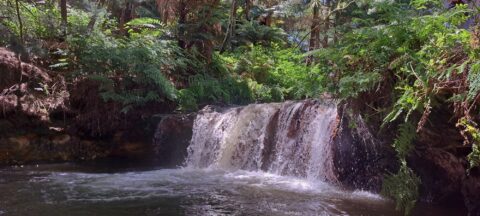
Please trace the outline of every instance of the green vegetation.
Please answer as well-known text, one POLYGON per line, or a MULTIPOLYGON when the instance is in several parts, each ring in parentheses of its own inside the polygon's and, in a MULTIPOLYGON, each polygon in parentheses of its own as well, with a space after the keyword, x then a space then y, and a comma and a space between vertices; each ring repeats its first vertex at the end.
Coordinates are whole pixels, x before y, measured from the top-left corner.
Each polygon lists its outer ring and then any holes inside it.
POLYGON ((419 179, 408 166, 407 158, 415 148, 415 137, 425 126, 433 109, 448 106, 467 145, 473 149, 466 157, 472 169, 480 165, 479 117, 480 83, 480 30, 478 26, 478 8, 463 4, 452 4, 449 9, 440 1, 431 0, 357 1, 332 0, 320 1, 271 0, 265 1, 231 0, 173 1, 152 0, 132 1, 127 0, 105 1, 69 1, 64 5, 52 0, 40 2, 13 0, 0 0, 0 45, 14 50, 20 57, 35 61, 64 76, 71 82, 88 78, 101 83, 99 90, 104 100, 120 103, 125 113, 151 103, 174 103, 178 111, 195 111, 208 104, 242 104, 312 98, 328 95, 342 100, 359 102, 364 108, 358 111, 375 118, 371 122, 380 122, 378 127, 398 128, 393 145, 401 165, 397 173, 386 176, 382 193, 395 199, 398 207, 408 214, 418 198, 419 179))
POLYGON ((402 160, 400 169, 399 169, 398 173, 386 177, 384 181, 382 190, 382 194, 393 197, 396 202, 396 209, 405 211, 405 216, 409 214, 415 205, 419 195, 418 188, 421 182, 420 180, 411 169, 407 166, 406 161, 402 160))

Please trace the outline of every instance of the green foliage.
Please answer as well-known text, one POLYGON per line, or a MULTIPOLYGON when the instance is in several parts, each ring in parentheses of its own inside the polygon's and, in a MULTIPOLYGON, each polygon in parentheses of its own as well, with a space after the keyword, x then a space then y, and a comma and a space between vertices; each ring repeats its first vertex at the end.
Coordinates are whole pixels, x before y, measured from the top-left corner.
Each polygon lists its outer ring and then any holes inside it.
POLYGON ((220 79, 217 79, 211 76, 198 74, 189 78, 189 88, 180 90, 178 102, 179 102, 181 110, 189 111, 197 109, 199 105, 203 105, 215 103, 218 104, 246 104, 254 101, 254 96, 250 88, 248 83, 244 80, 231 77, 224 77, 220 79))
POLYGON ((381 79, 381 75, 377 73, 368 73, 364 74, 356 73, 351 76, 345 76, 340 79, 339 84, 339 92, 340 96, 345 98, 358 96, 359 93, 364 92, 365 92, 372 89, 381 79))
MULTIPOLYGON (((55 1, 50 0, 38 5, 29 4, 19 1, 20 16, 23 24, 23 31, 25 39, 42 39, 53 38, 60 35, 60 13, 56 6, 55 1)), ((0 18, 1 24, 9 28, 12 33, 18 37, 20 36, 20 27, 15 8, 11 2, 5 1, 0 1, 0 14, 10 17, 4 20, 0 18)))
POLYGON ((195 92, 194 92, 189 89, 182 89, 178 91, 178 95, 177 99, 179 106, 179 110, 184 111, 194 111, 198 110, 198 103, 196 97, 197 97, 195 92))
POLYGON ((265 102, 276 101, 281 101, 284 99, 297 99, 315 97, 319 95, 323 92, 323 88, 319 84, 325 79, 325 75, 319 72, 318 68, 314 67, 309 67, 305 65, 304 55, 297 50, 289 48, 284 48, 277 44, 273 44, 268 47, 260 46, 254 46, 242 47, 233 53, 227 53, 221 56, 223 62, 229 71, 234 74, 248 80, 253 88, 253 92, 257 92, 256 100, 265 102))
POLYGON ((396 174, 392 174, 386 177, 383 182, 382 189, 381 193, 386 196, 390 197, 394 199, 396 203, 396 210, 403 210, 405 215, 408 215, 414 207, 419 195, 418 189, 421 181, 407 165, 405 160, 401 160, 401 166, 399 170, 396 174))
POLYGON ((472 151, 468 154, 467 158, 469 162, 470 166, 470 168, 476 167, 480 166, 480 147, 478 142, 474 144, 472 144, 472 151))
MULTIPOLYGON (((469 116, 478 113, 478 95, 480 91, 478 48, 472 47, 472 32, 462 28, 467 20, 478 15, 465 5, 458 5, 454 8, 447 10, 440 1, 421 0, 411 1, 361 1, 353 11, 351 29, 343 34, 339 42, 332 47, 311 52, 315 57, 320 73, 328 75, 332 79, 325 79, 321 85, 333 94, 344 99, 355 98, 361 94, 362 99, 375 96, 364 103, 383 121, 383 126, 400 123, 396 138, 393 145, 402 164, 398 172, 385 178, 383 193, 395 199, 398 209, 403 209, 407 215, 417 201, 419 179, 407 165, 405 159, 410 151, 414 148, 413 142, 415 138, 417 122, 411 120, 423 116, 417 126, 419 131, 427 121, 430 111, 440 105, 443 108, 447 106, 454 107, 456 114, 469 116), (468 107, 461 111, 457 110, 460 106, 468 107), (449 100, 445 99, 451 95, 455 95, 449 100)), ((478 166, 480 162, 479 145, 475 138, 478 134, 477 127, 464 126, 467 139, 471 140, 472 151, 467 157, 471 167, 478 166)))
MULTIPOLYGON (((62 37, 60 12, 58 6, 58 1, 51 0, 47 0, 42 3, 36 3, 34 4, 23 1, 19 1, 20 17, 22 21, 24 38, 27 43, 31 43, 32 46, 37 44, 39 40, 54 40, 62 37)), ((0 14, 9 18, 4 19, 0 19, 0 26, 6 27, 11 34, 18 38, 20 37, 20 27, 15 8, 11 1, 4 1, 0 1, 0 14)), ((74 8, 69 8, 68 13, 68 32, 72 34, 83 34, 86 30, 86 28, 90 19, 90 13, 85 11, 74 8)))
POLYGON ((398 117, 405 113, 405 118, 404 116, 405 121, 408 121, 409 117, 412 113, 413 112, 418 110, 425 103, 420 96, 418 96, 417 91, 415 91, 414 87, 407 85, 406 85, 402 87, 404 88, 396 88, 404 92, 400 96, 396 101, 392 111, 386 116, 384 120, 384 124, 393 122, 393 121, 397 120, 398 117))
POLYGON ((414 125, 409 122, 407 122, 400 125, 398 131, 398 135, 394 141, 393 146, 397 153, 399 158, 405 158, 408 154, 413 148, 414 147, 413 142, 415 138, 416 133, 416 129, 414 125))
POLYGON ((129 35, 131 39, 136 38, 141 38, 146 36, 146 35, 154 37, 158 37, 162 35, 164 32, 164 27, 160 20, 152 18, 137 18, 130 21, 126 24, 127 30, 128 28, 129 35))
POLYGON ((477 95, 480 91, 480 61, 478 61, 473 64, 472 64, 468 75, 469 89, 467 96, 467 99, 470 101, 474 100, 477 95))
POLYGON ((206 75, 197 75, 190 78, 189 87, 190 91, 195 92, 197 100, 203 102, 217 102, 229 104, 233 103, 237 103, 242 104, 251 101, 251 95, 249 95, 249 91, 248 87, 246 83, 232 78, 217 79, 210 77, 206 75))
POLYGON ((165 99, 176 100, 176 89, 166 76, 174 71, 182 69, 187 63, 180 50, 171 42, 158 39, 155 34, 153 35, 148 32, 144 34, 139 34, 127 39, 118 39, 101 32, 95 32, 91 37, 87 38, 72 37, 69 41, 71 45, 71 52, 73 63, 76 67, 77 74, 88 75, 96 75, 115 80, 118 82, 102 82, 111 86, 107 88, 104 86, 102 95, 105 100, 110 100, 119 102, 125 105, 125 111, 135 106, 143 105, 149 102, 165 99))
POLYGON ((468 154, 467 158, 468 162, 469 160, 470 168, 472 168, 480 166, 480 130, 474 122, 470 121, 466 118, 461 118, 457 124, 457 126, 463 127, 462 135, 466 136, 465 139, 466 143, 470 143, 472 146, 472 151, 468 154))
POLYGON ((268 46, 272 42, 280 43, 285 40, 286 36, 285 32, 280 28, 272 27, 260 24, 256 21, 252 21, 248 22, 245 22, 240 25, 239 26, 236 32, 236 36, 233 41, 238 45, 246 45, 251 44, 268 46))

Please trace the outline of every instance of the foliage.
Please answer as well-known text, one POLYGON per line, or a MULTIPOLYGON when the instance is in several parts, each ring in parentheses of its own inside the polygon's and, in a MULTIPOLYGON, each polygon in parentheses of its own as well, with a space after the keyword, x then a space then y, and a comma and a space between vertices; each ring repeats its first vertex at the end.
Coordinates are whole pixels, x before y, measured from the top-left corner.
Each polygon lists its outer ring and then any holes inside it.
POLYGON ((222 58, 229 71, 240 77, 248 79, 259 84, 258 90, 262 89, 275 95, 269 96, 265 96, 263 100, 261 98, 259 101, 269 102, 270 101, 280 101, 284 99, 297 99, 315 97, 323 92, 322 87, 317 84, 325 79, 325 75, 320 73, 317 67, 309 67, 304 64, 305 59, 302 53, 294 49, 286 49, 277 44, 273 44, 268 47, 260 46, 251 46, 238 48, 237 52, 224 54, 222 58))
POLYGON ((467 158, 469 162, 470 166, 470 168, 472 168, 480 166, 480 147, 478 143, 474 143, 476 144, 472 144, 472 149, 471 153, 468 154, 467 158))
POLYGON ((469 74, 468 73, 469 90, 467 94, 467 99, 470 101, 474 100, 477 95, 480 91, 480 61, 478 61, 471 65, 471 66, 469 74))
POLYGON ((386 196, 392 197, 395 201, 397 210, 403 210, 405 215, 408 215, 414 207, 419 195, 418 189, 421 182, 420 180, 408 166, 407 167, 406 161, 402 160, 401 162, 401 166, 398 172, 395 174, 390 175, 385 178, 383 184, 382 191, 381 193, 386 196))
POLYGON ((470 169, 476 167, 480 166, 480 130, 476 124, 476 123, 470 121, 466 118, 461 118, 457 124, 457 127, 463 127, 462 134, 465 138, 466 145, 467 144, 471 144, 472 146, 472 151, 468 154, 467 159, 469 161, 470 169))
POLYGON ((413 206, 418 196, 418 177, 408 168, 405 159, 413 147, 413 142, 417 130, 420 130, 427 120, 430 110, 443 97, 440 93, 444 82, 449 82, 456 74, 452 75, 452 71, 461 72, 461 66, 464 62, 456 62, 451 60, 451 53, 456 53, 459 48, 468 47, 470 33, 457 27, 468 19, 465 16, 466 6, 459 6, 451 10, 433 13, 434 10, 425 11, 419 6, 427 3, 415 2, 411 4, 406 4, 401 1, 381 1, 367 2, 364 8, 366 12, 354 19, 358 26, 344 35, 336 46, 312 52, 317 60, 321 73, 330 75, 334 80, 327 79, 323 85, 333 94, 345 99, 356 98, 360 95, 378 95, 383 96, 372 98, 368 103, 378 105, 372 109, 382 117, 384 125, 391 124, 399 120, 404 122, 399 128, 393 145, 402 164, 399 173, 387 176, 384 183, 385 194, 395 199, 399 208, 404 209, 407 214, 413 206), (411 115, 423 115, 416 128, 411 115), (386 86, 394 90, 386 92, 375 92, 386 86), (386 103, 380 100, 382 97, 391 99, 393 103, 386 103))
POLYGON ((147 103, 164 99, 174 100, 176 97, 176 89, 166 76, 176 70, 180 69, 186 65, 186 63, 179 49, 174 45, 167 41, 160 40, 155 37, 157 33, 152 34, 148 33, 140 34, 128 39, 119 39, 109 36, 102 32, 96 32, 88 39, 73 37, 70 40, 72 56, 75 60, 76 70, 78 74, 87 75, 95 75, 99 81, 103 80, 102 95, 105 100, 110 100, 122 103, 125 107, 124 112, 136 105, 143 105, 147 103), (118 80, 118 82, 105 81, 105 79, 98 79, 99 77, 118 80))
POLYGON ((376 73, 368 73, 364 74, 358 73, 356 73, 351 76, 346 76, 341 78, 339 82, 339 88, 338 92, 341 97, 354 97, 358 96, 359 93, 364 92, 365 92, 372 89, 381 79, 381 78, 380 74, 376 73))
MULTIPOLYGON (((19 3, 20 14, 23 24, 24 37, 28 39, 47 39, 56 37, 60 35, 60 13, 55 4, 55 1, 50 0, 42 4, 33 5, 20 2, 19 3)), ((18 23, 17 15, 14 7, 11 1, 4 1, 0 1, 1 6, 0 13, 1 14, 9 17, 9 19, 1 20, 1 24, 7 27, 14 35, 19 36, 20 34, 20 26, 18 23)))
POLYGON ((283 42, 286 37, 286 35, 282 29, 280 28, 273 27, 262 25, 255 21, 251 21, 249 22, 245 22, 239 25, 238 29, 236 33, 237 34, 235 40, 238 45, 256 44, 269 46, 271 42, 277 42, 275 43, 283 42))
POLYGON ((180 109, 187 110, 193 110, 197 108, 199 104, 217 103, 222 104, 246 104, 253 101, 253 96, 247 82, 243 80, 230 77, 226 77, 222 79, 216 79, 210 76, 200 74, 189 78, 189 88, 180 90, 181 93, 179 98, 180 104, 180 109))
POLYGON ((398 135, 394 142, 393 146, 396 151, 397 151, 398 155, 398 157, 402 159, 405 158, 408 154, 413 148, 413 142, 415 138, 416 133, 414 125, 408 122, 407 122, 400 125, 398 131, 398 135))

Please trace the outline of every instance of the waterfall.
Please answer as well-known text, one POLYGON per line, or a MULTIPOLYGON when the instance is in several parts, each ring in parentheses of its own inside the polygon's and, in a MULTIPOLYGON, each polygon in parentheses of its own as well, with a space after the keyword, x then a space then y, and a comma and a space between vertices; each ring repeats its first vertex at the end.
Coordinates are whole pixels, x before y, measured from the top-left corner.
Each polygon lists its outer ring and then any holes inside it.
POLYGON ((261 170, 276 174, 331 181, 333 165, 331 145, 332 135, 337 125, 337 106, 332 102, 323 102, 311 100, 296 102, 289 101, 284 103, 254 104, 242 107, 236 107, 220 110, 205 109, 198 114, 194 122, 192 139, 188 148, 188 155, 185 163, 187 167, 200 168, 216 168, 236 170, 240 169, 254 171, 261 170))

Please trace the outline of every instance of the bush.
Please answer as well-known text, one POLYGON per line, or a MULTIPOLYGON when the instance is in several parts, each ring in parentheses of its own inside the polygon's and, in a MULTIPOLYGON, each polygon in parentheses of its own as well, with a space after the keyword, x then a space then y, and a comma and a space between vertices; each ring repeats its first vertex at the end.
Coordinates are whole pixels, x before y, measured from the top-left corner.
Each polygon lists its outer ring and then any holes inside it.
POLYGON ((325 77, 316 67, 310 67, 305 64, 305 57, 300 51, 292 48, 286 48, 276 44, 272 44, 269 46, 249 46, 238 48, 237 52, 224 54, 220 57, 231 73, 241 77, 251 83, 252 92, 257 92, 256 100, 265 102, 278 101, 282 101, 286 99, 298 99, 315 97, 321 94, 324 90, 320 84, 324 81, 325 77))
POLYGON ((390 197, 394 199, 396 203, 396 210, 403 210, 405 215, 409 215, 411 211, 415 205, 419 195, 418 189, 421 182, 420 180, 408 166, 404 160, 402 160, 400 169, 397 173, 386 176, 383 182, 382 189, 381 193, 386 196, 390 197))
POLYGON ((173 84, 167 77, 175 71, 180 70, 185 66, 185 59, 181 51, 173 42, 158 39, 156 36, 147 33, 129 38, 119 39, 102 32, 97 31, 88 38, 71 37, 69 41, 70 43, 72 65, 75 65, 76 75, 90 76, 94 75, 98 80, 103 80, 102 95, 105 100, 110 100, 122 103, 125 107, 124 112, 133 107, 155 101, 160 101, 166 99, 175 101, 177 92, 173 84), (116 80, 120 82, 110 82, 109 79, 116 80))
POLYGON ((195 110, 199 105, 214 104, 247 104, 254 101, 254 96, 247 82, 241 79, 230 77, 226 77, 218 79, 208 75, 199 74, 189 78, 189 87, 185 89, 180 90, 181 93, 178 101, 181 110, 195 110))

